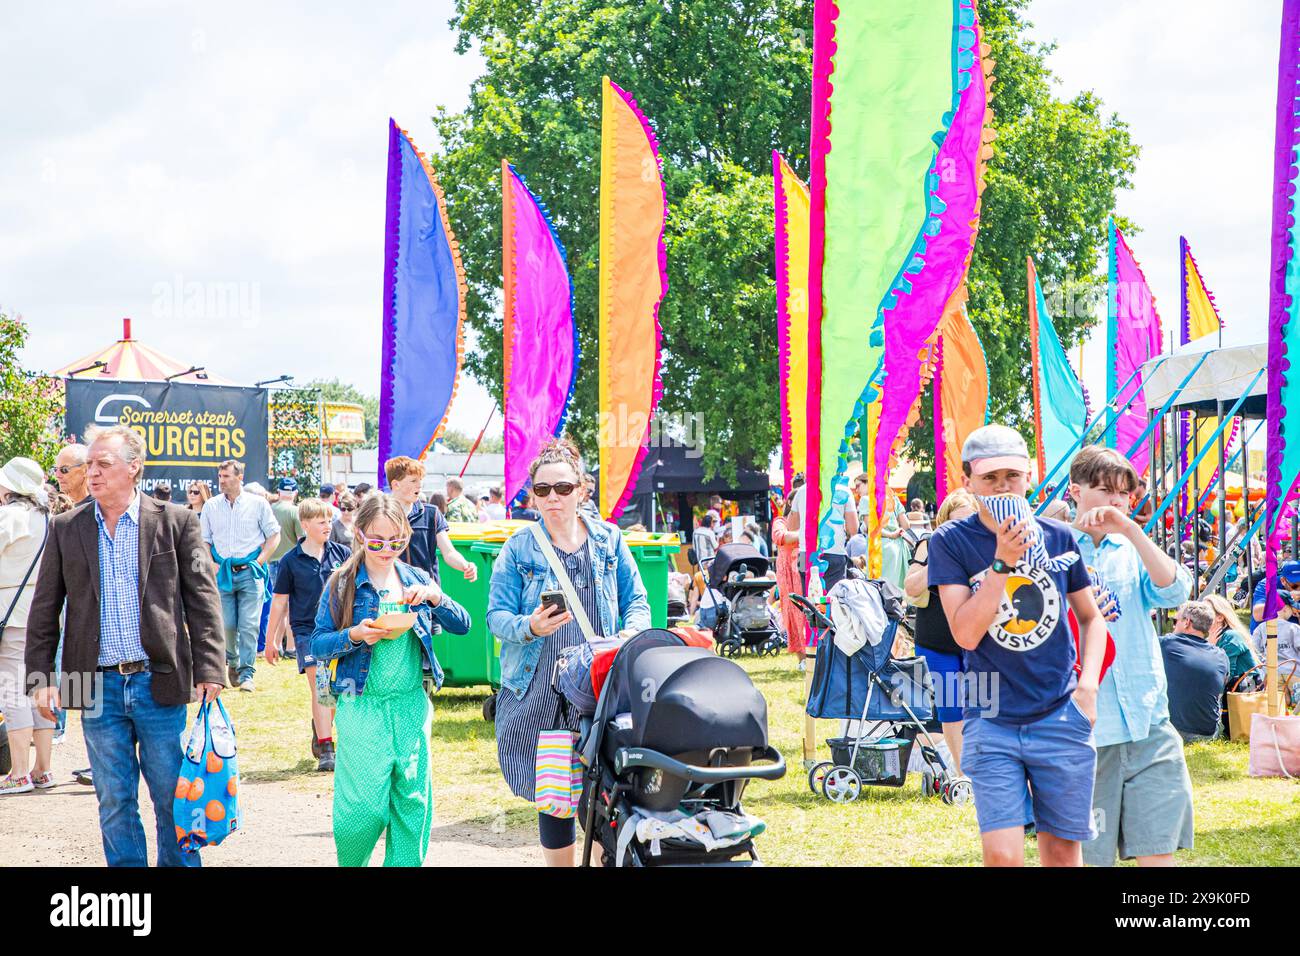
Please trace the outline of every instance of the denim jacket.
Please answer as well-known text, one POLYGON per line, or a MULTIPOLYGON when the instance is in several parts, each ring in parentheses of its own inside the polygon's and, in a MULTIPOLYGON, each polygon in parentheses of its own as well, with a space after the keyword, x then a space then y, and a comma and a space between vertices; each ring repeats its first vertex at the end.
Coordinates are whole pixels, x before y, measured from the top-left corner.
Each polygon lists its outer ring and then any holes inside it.
MULTIPOLYGON (((517 530, 507 541, 495 562, 490 587, 487 617, 489 631, 501 641, 501 685, 521 700, 531 683, 545 638, 532 634, 529 618, 539 605, 542 592, 559 586, 542 550, 528 526, 517 530)), ((638 631, 651 627, 651 615, 646 589, 621 531, 615 525, 578 514, 588 530, 593 580, 603 598, 599 603, 600 621, 591 623, 607 636, 619 631, 619 617, 623 628, 638 631)))
MULTIPOLYGON (((321 595, 311 641, 312 654, 322 667, 332 661, 338 662, 331 679, 330 689, 336 696, 346 693, 362 694, 371 659, 371 645, 353 642, 347 631, 336 628, 331 610, 331 585, 327 585, 321 595)), ((439 689, 443 681, 443 672, 433 650, 432 635, 443 629, 453 634, 467 634, 471 624, 470 617, 463 607, 445 594, 437 608, 424 603, 414 607, 418 617, 413 628, 422 648, 424 674, 439 689)), ((379 617, 379 593, 369 581, 364 561, 358 569, 352 619, 354 624, 364 619, 379 617)), ((429 576, 422 570, 398 561, 395 565, 396 574, 403 588, 431 583, 429 576)))

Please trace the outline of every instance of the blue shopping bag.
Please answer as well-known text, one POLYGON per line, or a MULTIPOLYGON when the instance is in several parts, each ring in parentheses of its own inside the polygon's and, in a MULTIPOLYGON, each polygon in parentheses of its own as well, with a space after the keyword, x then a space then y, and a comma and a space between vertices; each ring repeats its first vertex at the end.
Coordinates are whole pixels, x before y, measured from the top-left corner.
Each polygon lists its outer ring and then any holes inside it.
POLYGON ((240 825, 238 801, 238 775, 234 728, 222 703, 218 700, 202 703, 188 734, 183 739, 183 758, 176 787, 173 813, 177 839, 181 850, 193 850, 219 844, 240 825))

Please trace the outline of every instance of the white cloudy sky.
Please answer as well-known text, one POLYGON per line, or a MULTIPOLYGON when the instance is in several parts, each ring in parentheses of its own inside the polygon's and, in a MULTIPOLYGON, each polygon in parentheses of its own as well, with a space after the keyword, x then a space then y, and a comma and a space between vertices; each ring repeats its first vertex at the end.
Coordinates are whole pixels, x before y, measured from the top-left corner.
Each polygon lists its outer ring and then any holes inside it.
MULTIPOLYGON (((1036 39, 1055 40, 1059 47, 1050 60, 1066 96, 1090 88, 1127 122, 1142 151, 1132 189, 1119 195, 1118 210, 1141 226, 1141 232, 1129 238, 1154 293, 1165 333, 1178 332, 1180 306, 1178 236, 1186 236, 1225 322, 1224 345, 1262 343, 1266 327, 1272 162, 1281 0, 1249 0, 1231 5, 1212 0, 1088 0, 1086 10, 1075 0, 1035 0, 1029 11, 1036 39)), ((1104 394, 1104 333, 1100 332, 1085 350, 1085 376, 1094 395, 1104 394)))
MULTIPOLYGON (((134 2, 9 5, 0 39, 0 111, 5 127, 0 163, 0 304, 24 314, 34 331, 23 360, 31 368, 52 369, 118 337, 121 316, 133 316, 136 336, 175 356, 244 383, 292 372, 300 379, 336 376, 377 391, 386 120, 392 114, 423 145, 434 145, 429 115, 436 104, 462 108, 479 60, 454 54, 447 0, 356 5, 134 2), (242 297, 195 318, 169 292, 195 282, 212 289, 234 282, 242 297)), ((1178 235, 1188 236, 1227 322, 1226 343, 1261 341, 1265 324, 1272 123, 1280 0, 1149 2, 1098 0, 1036 0, 1029 11, 1038 37, 1059 42, 1052 62, 1066 95, 1092 88, 1130 123, 1143 152, 1132 191, 1121 196, 1119 208, 1143 226, 1131 242, 1151 282, 1167 329, 1177 328, 1178 235)), ((452 426, 477 432, 490 406, 483 389, 466 382, 452 412, 452 426)), ((1089 385, 1101 385, 1102 351, 1091 346, 1085 359, 1089 385)))

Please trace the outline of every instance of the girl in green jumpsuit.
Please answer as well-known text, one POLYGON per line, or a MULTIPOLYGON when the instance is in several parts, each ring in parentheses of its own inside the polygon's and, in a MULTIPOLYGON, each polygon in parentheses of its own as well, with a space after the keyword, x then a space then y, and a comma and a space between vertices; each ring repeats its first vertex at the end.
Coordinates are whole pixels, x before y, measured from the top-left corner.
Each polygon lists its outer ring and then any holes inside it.
POLYGON ((339 866, 366 866, 381 834, 385 836, 384 866, 420 866, 427 852, 432 818, 432 792, 429 771, 429 744, 432 714, 427 685, 441 686, 442 673, 432 649, 432 634, 441 627, 452 633, 468 633, 469 615, 422 572, 396 559, 411 537, 403 508, 387 495, 375 495, 362 504, 355 521, 356 549, 327 583, 318 611, 312 648, 318 662, 331 664, 330 690, 338 699, 336 720, 338 747, 335 781, 333 829, 339 866), (416 625, 396 631, 374 624, 383 614, 416 611, 416 625))

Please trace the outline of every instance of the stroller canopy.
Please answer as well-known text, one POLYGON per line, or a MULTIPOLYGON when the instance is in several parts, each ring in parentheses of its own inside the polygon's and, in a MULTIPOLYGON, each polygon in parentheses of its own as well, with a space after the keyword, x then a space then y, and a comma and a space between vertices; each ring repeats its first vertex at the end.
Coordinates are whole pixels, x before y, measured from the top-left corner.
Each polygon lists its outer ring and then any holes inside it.
POLYGON ((742 543, 734 543, 719 547, 709 571, 709 587, 714 588, 722 588, 727 576, 734 571, 744 569, 750 570, 758 577, 768 574, 771 566, 769 561, 751 545, 742 543))
POLYGON ((767 743, 766 701, 739 665, 700 647, 658 647, 639 654, 627 673, 633 687, 644 691, 632 695, 633 736, 627 743, 673 753, 722 747, 765 747, 767 743))

